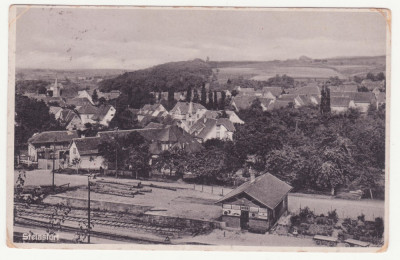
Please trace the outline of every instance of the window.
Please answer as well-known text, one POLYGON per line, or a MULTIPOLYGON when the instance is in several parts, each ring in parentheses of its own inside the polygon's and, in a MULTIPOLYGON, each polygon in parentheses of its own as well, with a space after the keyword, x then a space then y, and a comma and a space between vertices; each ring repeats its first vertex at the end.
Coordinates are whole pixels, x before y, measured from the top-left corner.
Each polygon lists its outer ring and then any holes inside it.
POLYGON ((73 154, 76 154, 76 148, 73 148, 73 154))
POLYGON ((220 131, 216 132, 216 138, 220 138, 220 132, 218 132, 220 131))

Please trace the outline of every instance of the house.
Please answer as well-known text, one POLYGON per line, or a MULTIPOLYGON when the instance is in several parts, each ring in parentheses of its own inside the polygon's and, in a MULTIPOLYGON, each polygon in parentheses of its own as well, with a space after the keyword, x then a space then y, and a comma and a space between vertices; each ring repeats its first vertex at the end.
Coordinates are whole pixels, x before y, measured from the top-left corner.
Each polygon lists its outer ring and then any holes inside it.
POLYGON ((266 231, 272 227, 283 214, 287 213, 288 209, 288 193, 291 191, 292 187, 271 174, 267 173, 255 178, 252 176, 250 181, 243 184, 229 193, 215 203, 222 204, 222 221, 226 223, 226 227, 240 229, 259 229, 266 231))
POLYGON ((385 81, 384 80, 380 81, 373 81, 369 79, 366 79, 361 82, 361 86, 365 87, 370 91, 371 91, 376 88, 383 89, 384 89, 385 85, 385 81))
POLYGON ((268 106, 267 110, 269 111, 277 109, 286 108, 290 106, 291 105, 293 105, 293 101, 287 100, 276 99, 276 100, 271 101, 269 105, 268 106))
POLYGON ((242 96, 256 96, 256 92, 254 88, 239 88, 238 90, 239 94, 237 95, 242 96))
POLYGON ((154 159, 161 153, 170 149, 174 148, 181 149, 188 153, 191 153, 199 151, 203 148, 201 144, 193 137, 188 133, 182 129, 177 126, 173 125, 167 125, 163 128, 155 128, 123 130, 111 131, 107 131, 99 132, 97 136, 103 138, 109 139, 119 136, 127 135, 133 132, 136 132, 143 136, 150 144, 149 150, 154 159))
MULTIPOLYGON (((262 91, 266 93, 270 92, 274 97, 279 97, 282 93, 282 88, 280 87, 264 87, 263 86, 262 91)), ((267 97, 266 95, 265 97, 267 97)))
POLYGON ((114 118, 116 111, 114 107, 110 105, 104 105, 97 107, 90 104, 87 104, 77 109, 78 112, 82 121, 83 126, 84 125, 88 123, 93 124, 98 123, 105 126, 108 126, 109 122, 114 118))
POLYGON ((286 101, 290 103, 292 103, 295 108, 298 108, 305 105, 299 95, 300 94, 283 94, 279 97, 279 101, 286 101))
POLYGON ((354 101, 355 107, 362 113, 367 113, 368 109, 370 105, 376 105, 376 98, 373 92, 357 92, 356 94, 355 92, 354 101))
POLYGON ((331 112, 336 113, 346 112, 349 108, 355 108, 354 100, 350 98, 346 97, 332 97, 330 98, 331 112))
POLYGON ((94 106, 90 104, 86 104, 76 109, 79 114, 83 124, 91 123, 92 124, 96 122, 93 119, 93 118, 97 113, 98 112, 97 107, 94 106))
POLYGON ((54 162, 54 168, 57 169, 63 167, 68 159, 69 151, 68 147, 70 143, 73 138, 78 138, 77 131, 47 131, 42 133, 34 134, 28 141, 28 152, 29 160, 32 162, 38 163, 38 169, 53 169, 53 160, 54 162))
POLYGON ((232 140, 233 138, 233 133, 235 132, 235 128, 232 122, 227 118, 221 118, 215 119, 203 117, 203 118, 199 120, 190 128, 189 133, 196 137, 197 140, 202 143, 209 139, 232 140))
POLYGON ((268 109, 268 107, 271 103, 272 102, 276 99, 274 98, 275 99, 263 98, 259 98, 261 106, 263 111, 267 111, 268 109))
POLYGON ((84 98, 88 99, 91 104, 94 105, 94 103, 92 99, 92 97, 87 90, 81 90, 83 91, 78 91, 78 98, 84 98))
MULTIPOLYGON (((225 111, 206 110, 206 111, 201 113, 197 113, 196 115, 199 119, 203 117, 207 118, 216 119, 221 117, 224 112, 225 111)), ((226 110, 225 112, 228 119, 234 124, 244 124, 244 121, 240 119, 234 111, 226 110)))
POLYGON ((235 110, 238 111, 246 109, 249 109, 253 103, 257 98, 256 96, 244 96, 236 95, 232 100, 232 105, 235 110))
POLYGON ((61 112, 64 110, 60 107, 52 106, 49 107, 49 112, 54 115, 56 120, 58 120, 60 118, 61 114, 61 112))
POLYGON ((76 109, 80 109, 81 107, 89 105, 93 106, 92 102, 86 98, 82 98, 76 97, 74 98, 67 98, 66 100, 66 104, 70 106, 72 105, 75 106, 76 109))
POLYGON ((67 130, 80 130, 84 128, 84 124, 83 124, 81 119, 73 110, 69 109, 63 109, 60 116, 59 121, 67 130))
POLYGON ((234 124, 244 124, 244 121, 239 118, 239 116, 233 111, 227 110, 225 111, 228 116, 229 120, 234 124))
POLYGON ((355 84, 344 84, 346 85, 332 86, 329 87, 331 92, 351 93, 359 92, 358 91, 358 86, 355 84))
POLYGON ((104 98, 104 99, 108 100, 108 101, 117 99, 121 94, 122 93, 118 90, 112 90, 109 92, 105 92, 97 91, 98 98, 101 99, 99 98, 104 98))
POLYGON ((114 117, 116 112, 115 108, 111 105, 102 105, 98 107, 97 108, 97 112, 93 117, 92 119, 97 123, 97 122, 102 125, 107 126, 108 126, 110 122, 114 117))
POLYGON ((159 104, 149 105, 151 104, 146 104, 141 108, 137 114, 138 116, 138 120, 139 122, 146 116, 156 117, 160 115, 164 117, 169 114, 168 113, 168 112, 163 105, 159 104))
POLYGON ((73 138, 69 146, 69 165, 73 165, 73 161, 76 159, 80 159, 78 167, 82 169, 88 169, 97 170, 101 168, 99 167, 105 168, 104 159, 99 153, 98 147, 101 143, 101 137, 87 137, 83 138, 73 138))
POLYGON ((176 119, 180 121, 180 127, 188 131, 193 124, 200 118, 200 114, 204 112, 204 113, 208 110, 202 105, 197 103, 189 102, 177 102, 173 109, 169 111, 169 113, 173 119, 176 119))
POLYGON ((321 90, 319 86, 315 85, 309 85, 311 86, 306 86, 297 88, 292 90, 288 90, 290 94, 304 95, 315 96, 320 97, 321 95, 321 90))

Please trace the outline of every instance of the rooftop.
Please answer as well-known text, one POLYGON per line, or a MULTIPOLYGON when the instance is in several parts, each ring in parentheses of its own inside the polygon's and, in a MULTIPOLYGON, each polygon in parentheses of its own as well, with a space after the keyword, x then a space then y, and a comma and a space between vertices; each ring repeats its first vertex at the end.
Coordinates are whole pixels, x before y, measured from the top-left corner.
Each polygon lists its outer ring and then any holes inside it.
POLYGON ((220 203, 233 198, 240 194, 244 193, 251 197, 263 205, 271 209, 273 209, 281 202, 284 197, 292 188, 291 186, 269 173, 266 173, 256 178, 253 182, 250 181, 243 184, 229 193, 215 203, 220 203))
POLYGON ((36 134, 33 135, 28 141, 28 142, 33 144, 54 143, 59 143, 70 142, 73 138, 77 138, 79 137, 77 133, 77 131, 73 130, 74 131, 69 131, 63 130, 65 131, 48 131, 36 134))

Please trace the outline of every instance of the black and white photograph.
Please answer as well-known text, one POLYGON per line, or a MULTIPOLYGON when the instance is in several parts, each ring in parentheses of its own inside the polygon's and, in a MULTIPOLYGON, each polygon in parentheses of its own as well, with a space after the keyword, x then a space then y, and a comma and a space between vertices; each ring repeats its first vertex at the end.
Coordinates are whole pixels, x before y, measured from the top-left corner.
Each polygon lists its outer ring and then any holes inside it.
POLYGON ((163 248, 206 249, 336 251, 378 252, 388 245, 388 138, 390 94, 390 10, 361 8, 255 8, 80 6, 15 5, 10 8, 9 86, 8 115, 9 162, 7 199, 8 243, 18 248, 73 248, 78 246, 163 248))

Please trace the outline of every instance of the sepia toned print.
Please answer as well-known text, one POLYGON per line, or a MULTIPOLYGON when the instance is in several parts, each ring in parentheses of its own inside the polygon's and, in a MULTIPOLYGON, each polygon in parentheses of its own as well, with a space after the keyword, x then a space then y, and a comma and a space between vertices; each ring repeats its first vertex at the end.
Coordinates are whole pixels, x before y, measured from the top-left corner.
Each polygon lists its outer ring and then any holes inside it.
POLYGON ((389 11, 369 9, 167 8, 48 6, 20 6, 10 8, 10 44, 8 209, 8 246, 27 248, 177 249, 295 251, 384 251, 388 242, 388 114, 386 102, 390 103, 390 58, 389 11))

